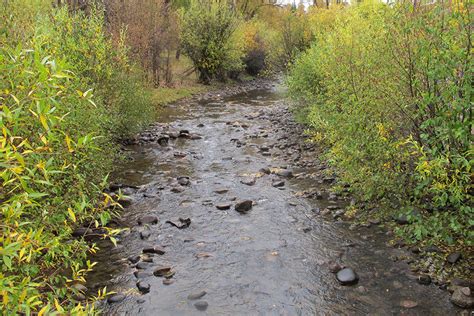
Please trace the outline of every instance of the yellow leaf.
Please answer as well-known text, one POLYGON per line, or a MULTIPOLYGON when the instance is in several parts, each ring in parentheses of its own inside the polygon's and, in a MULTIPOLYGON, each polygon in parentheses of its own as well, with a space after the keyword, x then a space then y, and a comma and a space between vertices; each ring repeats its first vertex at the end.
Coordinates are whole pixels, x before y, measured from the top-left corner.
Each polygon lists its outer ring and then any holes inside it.
POLYGON ((60 305, 56 298, 55 297, 54 302, 55 306, 57 311, 59 312, 63 312, 64 310, 60 305))
POLYGON ((68 212, 70 216, 74 223, 75 221, 76 223, 76 218, 75 214, 71 208, 68 208, 68 212))
POLYGON ((70 153, 74 152, 74 150, 71 145, 71 139, 67 134, 65 138, 68 149, 68 150, 70 153))
POLYGON ((38 316, 42 316, 49 308, 49 304, 45 306, 39 311, 38 316))
POLYGON ((46 117, 42 114, 41 113, 39 117, 41 122, 41 123, 46 130, 50 129, 49 128, 48 124, 47 123, 46 117))

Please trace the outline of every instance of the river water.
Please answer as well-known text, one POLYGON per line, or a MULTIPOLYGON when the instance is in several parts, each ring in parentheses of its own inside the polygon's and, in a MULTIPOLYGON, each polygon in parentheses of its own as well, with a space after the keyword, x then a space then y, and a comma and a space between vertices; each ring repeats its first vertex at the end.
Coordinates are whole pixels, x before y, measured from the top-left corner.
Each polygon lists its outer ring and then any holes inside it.
POLYGON ((327 175, 318 163, 318 151, 306 142, 302 128, 295 123, 287 109, 281 87, 270 83, 236 95, 214 94, 173 104, 164 109, 159 121, 142 135, 142 144, 127 145, 131 157, 114 176, 115 181, 140 188, 124 190, 133 198, 133 203, 122 212, 121 224, 131 229, 119 237, 118 248, 102 242, 102 250, 92 259, 98 262, 97 270, 89 275, 89 286, 93 291, 106 285, 108 290, 126 294, 126 298, 120 302, 103 304, 105 315, 452 315, 458 312, 450 303, 447 294, 433 285, 426 286, 415 283, 405 262, 395 259, 407 253, 385 246, 389 239, 384 231, 375 225, 369 228, 350 229, 348 222, 318 213, 329 205, 332 210, 349 202, 342 198, 329 198, 327 175), (164 247, 166 254, 146 256, 154 262, 144 264, 139 280, 150 285, 150 293, 143 294, 138 291, 134 274, 137 268, 126 258, 141 254, 144 247, 156 245, 164 247), (355 270, 360 278, 357 285, 341 286, 327 266, 332 260, 355 270), (155 267, 169 265, 175 273, 169 280, 152 275, 155 267), (247 214, 234 211, 235 200, 248 199, 255 203, 247 214), (294 174, 292 178, 261 172, 261 168, 285 168, 294 174), (153 225, 140 225, 136 222, 145 215, 156 215, 160 221, 153 225), (178 217, 191 219, 190 227, 179 229, 165 221, 171 220, 179 224, 178 217), (156 136, 171 135, 168 144, 158 144, 156 136), (207 293, 197 300, 189 299, 188 295, 203 291, 207 293), (229 210, 218 210, 216 204, 232 204, 229 210), (188 130, 190 136, 174 138, 182 130, 188 130), (309 197, 306 191, 317 191, 320 197, 309 197), (401 307, 408 300, 416 306, 412 308, 401 307), (176 181, 178 177, 189 177, 189 183, 176 181), (203 312, 195 307, 196 300, 202 305, 203 312), (150 235, 142 240, 139 232, 145 232, 150 235), (285 181, 282 187, 273 186, 279 181, 285 181))

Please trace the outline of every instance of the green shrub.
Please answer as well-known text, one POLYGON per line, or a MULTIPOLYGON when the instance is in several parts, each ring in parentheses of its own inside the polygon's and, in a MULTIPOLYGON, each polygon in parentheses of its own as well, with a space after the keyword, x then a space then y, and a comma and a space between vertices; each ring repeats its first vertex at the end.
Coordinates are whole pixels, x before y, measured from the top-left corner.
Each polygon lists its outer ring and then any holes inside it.
MULTIPOLYGON (((70 13, 67 8, 53 9, 48 1, 20 1, 2 2, 2 17, 0 59, 0 183, 1 212, 0 217, 0 310, 6 314, 48 314, 54 312, 77 314, 94 313, 93 300, 81 303, 73 284, 85 282, 84 277, 93 266, 87 259, 87 253, 97 251, 94 245, 70 236, 78 225, 105 226, 114 213, 108 207, 115 204, 108 195, 102 193, 115 156, 116 146, 112 139, 128 134, 143 124, 150 112, 148 98, 139 84, 139 77, 133 72, 121 47, 115 49, 106 38, 100 11, 70 13)), ((111 237, 116 231, 105 228, 104 237, 111 237)), ((103 298, 105 291, 101 291, 96 298, 103 298)))
POLYGON ((208 83, 213 79, 225 80, 231 73, 240 71, 243 67, 242 59, 243 55, 242 41, 237 36, 236 30, 240 21, 236 13, 232 9, 226 0, 192 0, 188 8, 182 12, 181 41, 183 51, 192 61, 199 74, 200 81, 204 83, 208 83))
POLYGON ((299 58, 292 67, 288 80, 291 96, 309 105, 309 113, 306 119, 317 137, 328 146, 330 159, 340 172, 342 180, 351 183, 353 191, 364 200, 376 200, 388 202, 408 214, 420 214, 411 218, 413 223, 405 228, 405 234, 415 240, 426 240, 453 243, 473 243, 472 227, 473 223, 471 174, 472 158, 471 132, 472 128, 472 61, 469 23, 472 19, 472 12, 460 2, 449 5, 439 3, 414 9, 412 4, 398 4, 392 8, 380 3, 367 2, 344 9, 327 10, 334 14, 330 19, 326 13, 312 13, 312 23, 319 23, 314 28, 315 40, 311 48, 299 58))

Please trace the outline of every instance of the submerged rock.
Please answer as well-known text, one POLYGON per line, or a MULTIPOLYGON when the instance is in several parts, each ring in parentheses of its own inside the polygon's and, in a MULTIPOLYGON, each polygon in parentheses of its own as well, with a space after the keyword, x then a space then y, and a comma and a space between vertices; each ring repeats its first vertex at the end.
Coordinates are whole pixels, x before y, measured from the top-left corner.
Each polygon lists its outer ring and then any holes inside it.
POLYGON ((471 291, 469 287, 456 287, 451 297, 451 302, 456 305, 463 308, 470 308, 474 307, 474 298, 471 291))
POLYGON ((138 281, 136 284, 136 285, 138 289, 141 293, 145 294, 149 292, 151 287, 149 283, 142 281, 138 281))
POLYGON ((207 293, 207 292, 203 290, 203 291, 198 292, 189 294, 187 298, 190 300, 194 300, 199 299, 206 295, 207 293))
POLYGON ((115 294, 107 298, 107 302, 110 304, 116 303, 120 302, 124 300, 126 296, 123 294, 117 293, 119 294, 115 294))
POLYGON ((205 311, 208 307, 208 303, 205 301, 196 301, 198 302, 194 303, 195 308, 200 311, 205 311))
POLYGON ((235 210, 238 212, 243 213, 247 212, 252 208, 253 204, 254 203, 250 200, 243 200, 238 202, 237 202, 235 206, 235 210))
POLYGON ((153 215, 147 215, 145 216, 144 216, 137 220, 139 225, 153 224, 157 224, 158 222, 158 217, 153 215))
POLYGON ((353 269, 349 268, 345 268, 337 272, 336 276, 338 281, 343 285, 351 285, 357 283, 359 278, 358 277, 358 276, 353 269))

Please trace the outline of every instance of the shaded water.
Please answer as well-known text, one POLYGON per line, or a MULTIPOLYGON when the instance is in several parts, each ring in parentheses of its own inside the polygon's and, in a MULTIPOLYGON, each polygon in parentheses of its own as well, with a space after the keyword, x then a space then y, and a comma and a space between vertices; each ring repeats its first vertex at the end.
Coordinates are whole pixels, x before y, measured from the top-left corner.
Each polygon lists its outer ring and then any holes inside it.
MULTIPOLYGON (((155 128, 161 132, 185 130, 202 135, 201 139, 177 139, 164 146, 155 143, 129 146, 133 160, 125 165, 115 176, 117 182, 141 186, 137 192, 130 192, 135 202, 124 211, 122 220, 131 232, 120 237, 118 248, 102 245, 104 249, 93 259, 99 262, 97 270, 90 276, 90 287, 97 288, 107 285, 107 289, 128 294, 123 302, 103 305, 107 315, 358 315, 451 315, 456 313, 445 293, 434 286, 418 285, 408 274, 408 265, 390 259, 399 251, 387 248, 385 232, 376 227, 350 231, 347 223, 329 220, 315 214, 312 210, 326 207, 331 201, 302 198, 297 193, 308 188, 323 187, 317 179, 307 178, 284 179, 284 189, 274 188, 271 183, 279 176, 258 174, 260 168, 289 166, 296 173, 313 173, 313 168, 295 168, 278 145, 288 141, 287 130, 275 123, 285 107, 283 97, 277 88, 265 88, 229 97, 215 97, 205 100, 194 100, 169 106, 163 113, 155 128), (150 293, 142 295, 137 291, 134 265, 128 262, 127 257, 141 253, 144 246, 164 246, 167 252, 161 256, 155 255, 146 270, 151 274, 142 278, 151 285, 150 293), (338 261, 353 268, 361 278, 355 286, 341 286, 328 270, 327 261, 338 261), (233 198, 254 200, 255 204, 249 213, 241 214, 232 209, 219 211, 214 205, 225 202, 235 203, 233 198), (137 225, 137 218, 149 214, 159 216, 159 224, 148 227, 152 236, 143 241, 138 233, 148 228, 137 225), (162 283, 163 279, 152 275, 153 267, 164 264, 171 266, 176 273, 170 286, 162 283), (206 311, 198 311, 186 296, 202 290, 208 292, 203 298, 209 305, 206 311), (192 222, 189 228, 179 229, 164 222, 178 218, 191 218, 192 222), (191 184, 178 194, 170 190, 181 186, 175 182, 178 176, 189 176, 191 184), (250 175, 257 175, 256 184, 251 186, 243 184, 239 180, 250 175), (407 299, 414 301, 419 305, 411 309, 400 308, 400 302, 407 299), (258 147, 271 145, 271 156, 263 156, 258 147), (228 189, 228 193, 218 194, 214 190, 228 189)), ((303 151, 300 159, 311 158, 316 153, 303 151)), ((295 142, 304 143, 302 137, 295 142)))

